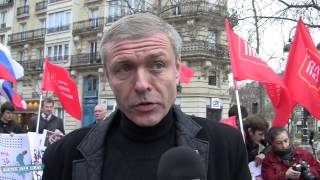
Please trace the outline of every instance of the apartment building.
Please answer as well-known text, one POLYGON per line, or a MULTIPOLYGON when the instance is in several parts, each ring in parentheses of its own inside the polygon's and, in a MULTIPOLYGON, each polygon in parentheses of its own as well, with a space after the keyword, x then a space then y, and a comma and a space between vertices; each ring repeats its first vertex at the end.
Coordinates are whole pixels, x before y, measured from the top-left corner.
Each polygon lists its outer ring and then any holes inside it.
MULTIPOLYGON (((115 100, 104 74, 103 67, 99 53, 99 46, 103 31, 109 27, 116 20, 126 15, 139 12, 150 12, 155 13, 177 28, 183 39, 184 43, 182 50, 182 62, 194 70, 195 74, 189 85, 180 84, 176 102, 186 113, 207 118, 211 120, 217 120, 226 116, 230 101, 227 75, 229 71, 229 64, 227 55, 226 38, 224 30, 224 19, 227 15, 226 1, 216 1, 212 0, 204 1, 155 1, 133 0, 39 0, 16 0, 14 4, 10 6, 14 15, 12 19, 12 26, 7 45, 11 48, 13 58, 23 65, 25 72, 24 78, 18 82, 16 88, 27 102, 28 110, 17 113, 22 124, 26 124, 31 115, 36 113, 38 108, 44 55, 48 55, 51 61, 68 69, 77 84, 79 96, 83 113, 83 121, 77 121, 64 111, 57 100, 55 113, 64 119, 66 133, 94 122, 93 109, 97 103, 105 104, 111 113, 115 100)), ((44 96, 51 96, 51 93, 44 93, 44 96)))
POLYGON ((11 18, 12 20, 14 16, 13 13, 13 0, 0 0, 0 43, 4 44, 2 45, 7 45, 8 35, 12 33, 12 21, 10 21, 11 18))

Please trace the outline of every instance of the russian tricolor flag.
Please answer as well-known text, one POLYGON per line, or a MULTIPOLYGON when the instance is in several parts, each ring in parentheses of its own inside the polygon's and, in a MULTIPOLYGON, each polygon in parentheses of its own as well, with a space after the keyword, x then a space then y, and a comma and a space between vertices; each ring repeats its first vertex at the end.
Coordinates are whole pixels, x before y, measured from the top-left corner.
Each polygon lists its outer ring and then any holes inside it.
POLYGON ((9 81, 13 83, 15 83, 17 79, 21 78, 24 74, 24 70, 22 66, 17 62, 11 58, 11 55, 9 51, 5 46, 0 43, 0 79, 4 79, 9 81))
POLYGON ((0 80, 0 92, 1 96, 2 96, 8 101, 12 103, 17 109, 21 110, 26 109, 26 104, 24 100, 22 100, 22 99, 18 93, 14 91, 9 81, 1 79, 0 80))

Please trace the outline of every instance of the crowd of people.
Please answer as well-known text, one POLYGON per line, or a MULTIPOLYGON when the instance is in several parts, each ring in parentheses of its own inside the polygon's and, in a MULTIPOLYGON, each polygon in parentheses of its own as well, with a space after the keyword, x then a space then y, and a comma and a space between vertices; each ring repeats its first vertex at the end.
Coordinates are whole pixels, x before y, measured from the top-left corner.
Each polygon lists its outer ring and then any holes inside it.
MULTIPOLYGON (((182 39, 173 27, 156 16, 146 13, 141 13, 124 17, 114 23, 103 34, 100 47, 101 56, 106 73, 106 77, 117 101, 117 109, 109 117, 103 106, 97 105, 94 109, 95 122, 90 126, 75 130, 48 147, 44 154, 43 161, 44 165, 43 180, 65 180, 104 179, 121 180, 128 179, 132 180, 157 179, 157 167, 162 154, 177 146, 189 147, 197 152, 206 172, 204 177, 186 177, 177 172, 176 179, 198 179, 251 180, 251 176, 248 163, 252 162, 261 167, 261 178, 266 180, 285 179, 320 179, 320 167, 318 161, 308 152, 290 143, 287 130, 282 127, 273 127, 269 129, 269 125, 265 118, 259 115, 249 115, 244 107, 239 108, 242 110, 244 139, 239 129, 202 118, 185 114, 180 108, 174 105, 180 73, 182 39)), ((31 118, 29 122, 29 131, 42 133, 45 128, 58 134, 65 134, 63 121, 51 113, 54 103, 51 99, 45 99, 42 104, 39 125, 37 125, 37 116, 31 118)), ((5 103, 1 107, 0 133, 21 133, 21 127, 13 121, 12 114, 14 109, 10 103, 5 103)), ((240 122, 237 107, 233 106, 229 111, 229 116, 236 116, 238 126, 240 122)))

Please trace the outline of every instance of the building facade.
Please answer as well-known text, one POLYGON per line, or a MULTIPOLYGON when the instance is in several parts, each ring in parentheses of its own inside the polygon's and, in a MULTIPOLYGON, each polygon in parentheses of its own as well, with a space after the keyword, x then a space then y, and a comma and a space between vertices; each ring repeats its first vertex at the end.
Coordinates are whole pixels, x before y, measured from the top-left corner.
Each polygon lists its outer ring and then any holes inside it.
MULTIPOLYGON (((174 26, 183 37, 182 62, 194 70, 195 74, 191 81, 188 85, 180 84, 176 102, 186 113, 208 118, 210 120, 219 120, 227 115, 230 102, 228 90, 228 81, 229 65, 224 24, 224 19, 227 15, 226 1, 201 0, 175 1, 114 0, 40 0, 36 1, 24 0, 17 0, 9 7, 13 15, 11 29, 7 32, 8 40, 6 45, 10 47, 13 58, 23 65, 26 74, 15 87, 27 102, 28 110, 21 112, 17 112, 20 120, 25 124, 31 116, 35 114, 39 103, 40 87, 43 65, 43 58, 46 54, 51 61, 68 69, 77 84, 83 115, 82 121, 77 121, 64 111, 57 100, 55 113, 64 119, 66 133, 94 122, 93 109, 97 103, 105 104, 110 114, 115 103, 115 99, 105 77, 102 63, 99 53, 99 46, 103 31, 109 27, 113 22, 126 15, 139 12, 153 12, 174 26)), ((52 96, 52 93, 44 93, 43 96, 52 96)))

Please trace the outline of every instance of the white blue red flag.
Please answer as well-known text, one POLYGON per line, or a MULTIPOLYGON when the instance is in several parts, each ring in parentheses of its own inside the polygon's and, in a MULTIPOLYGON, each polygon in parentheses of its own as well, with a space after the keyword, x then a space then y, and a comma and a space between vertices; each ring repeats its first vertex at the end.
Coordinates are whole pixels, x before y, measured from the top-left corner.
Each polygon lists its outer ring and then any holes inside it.
POLYGON ((11 58, 11 56, 10 52, 5 46, 0 43, 0 79, 4 79, 9 81, 13 83, 15 83, 17 79, 21 78, 24 74, 24 70, 22 66, 17 62, 11 58))
POLYGON ((23 101, 19 94, 13 90, 13 89, 10 82, 6 80, 2 79, 0 79, 0 92, 1 96, 2 96, 8 101, 12 103, 17 109, 21 110, 26 109, 26 105, 25 101, 23 101))

